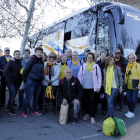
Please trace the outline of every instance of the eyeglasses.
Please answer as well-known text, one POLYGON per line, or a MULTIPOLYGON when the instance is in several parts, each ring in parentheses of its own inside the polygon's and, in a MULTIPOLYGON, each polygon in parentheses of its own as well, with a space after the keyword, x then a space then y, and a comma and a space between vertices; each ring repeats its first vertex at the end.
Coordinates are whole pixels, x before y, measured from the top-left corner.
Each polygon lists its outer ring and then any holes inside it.
POLYGON ((120 52, 116 52, 116 54, 122 54, 120 52))
POLYGON ((49 57, 55 59, 57 58, 53 56, 52 56, 49 57))
POLYGON ((134 58, 128 58, 132 60, 132 59, 136 59, 134 58))

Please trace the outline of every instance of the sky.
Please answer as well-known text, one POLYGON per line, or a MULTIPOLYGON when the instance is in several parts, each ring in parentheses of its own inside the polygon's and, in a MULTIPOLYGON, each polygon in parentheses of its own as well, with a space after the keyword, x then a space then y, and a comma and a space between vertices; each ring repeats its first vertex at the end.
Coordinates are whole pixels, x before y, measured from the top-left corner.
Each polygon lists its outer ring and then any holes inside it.
MULTIPOLYGON (((82 8, 89 7, 89 5, 87 1, 88 0, 81 0, 82 2, 83 3, 76 2, 72 3, 71 1, 66 1, 63 5, 68 7, 68 9, 64 11, 61 11, 59 7, 59 9, 56 9, 59 10, 59 17, 58 19, 58 14, 56 14, 56 10, 55 10, 53 10, 52 9, 51 14, 53 17, 52 19, 50 15, 49 22, 44 26, 46 26, 66 16, 72 13, 73 12, 78 10, 82 8)), ((0 45, 2 50, 4 50, 5 47, 10 47, 11 51, 11 53, 9 53, 13 56, 14 49, 15 50, 20 50, 20 46, 21 44, 22 38, 17 38, 19 39, 11 38, 13 39, 8 39, 0 40, 0 45)))

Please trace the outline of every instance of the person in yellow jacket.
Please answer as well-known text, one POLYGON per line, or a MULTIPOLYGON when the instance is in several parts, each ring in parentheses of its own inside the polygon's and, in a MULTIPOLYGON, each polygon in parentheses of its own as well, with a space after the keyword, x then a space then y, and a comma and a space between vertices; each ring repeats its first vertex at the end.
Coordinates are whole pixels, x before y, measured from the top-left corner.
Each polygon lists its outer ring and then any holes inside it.
POLYGON ((65 77, 65 75, 64 71, 67 67, 67 63, 68 59, 67 55, 63 54, 62 56, 61 54, 61 60, 62 58, 61 65, 60 77, 59 81, 60 80, 65 77))
POLYGON ((136 58, 137 59, 136 55, 132 54, 129 54, 128 57, 128 61, 129 61, 127 66, 126 69, 125 78, 125 82, 127 85, 127 93, 126 97, 129 110, 128 113, 127 113, 124 115, 128 118, 131 118, 135 116, 134 111, 136 107, 137 101, 137 97, 140 87, 140 64, 136 62, 136 58), (136 84, 138 85, 134 84, 134 80, 137 81, 138 84, 136 84))

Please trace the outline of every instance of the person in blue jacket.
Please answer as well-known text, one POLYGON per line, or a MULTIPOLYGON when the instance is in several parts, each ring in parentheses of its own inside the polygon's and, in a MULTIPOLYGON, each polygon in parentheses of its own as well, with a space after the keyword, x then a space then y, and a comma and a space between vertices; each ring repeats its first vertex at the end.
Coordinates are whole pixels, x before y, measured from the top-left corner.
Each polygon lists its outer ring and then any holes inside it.
POLYGON ((3 106, 4 106, 6 97, 5 93, 6 89, 6 85, 5 78, 6 80, 6 75, 4 75, 5 71, 4 73, 4 68, 6 71, 6 66, 8 62, 9 62, 11 57, 10 54, 10 49, 11 48, 8 47, 4 48, 4 54, 6 55, 1 56, 0 59, 0 69, 1 83, 1 90, 0 94, 1 92, 0 99, 0 105, 3 106))
POLYGON ((26 84, 26 97, 23 104, 23 107, 21 115, 22 116, 25 118, 27 118, 28 117, 27 112, 27 108, 30 101, 33 95, 33 104, 32 115, 36 115, 41 116, 42 114, 38 112, 37 111, 37 107, 39 94, 41 90, 41 83, 44 78, 44 62, 42 61, 42 57, 43 49, 40 47, 36 47, 35 50, 35 55, 34 55, 26 62, 25 67, 23 71, 23 80, 26 84))
POLYGON ((80 69, 80 68, 84 63, 84 62, 78 59, 78 52, 77 51, 73 51, 72 54, 72 60, 70 61, 68 61, 68 67, 72 69, 73 71, 73 76, 77 78, 78 78, 78 73, 80 69))

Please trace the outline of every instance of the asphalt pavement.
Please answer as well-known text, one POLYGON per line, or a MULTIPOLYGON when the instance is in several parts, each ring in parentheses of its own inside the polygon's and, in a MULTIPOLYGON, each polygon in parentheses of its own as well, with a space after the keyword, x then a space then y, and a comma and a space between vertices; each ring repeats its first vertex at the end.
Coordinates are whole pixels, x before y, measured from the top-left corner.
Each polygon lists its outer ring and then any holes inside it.
MULTIPOLYGON (((0 108, 0 140, 140 140, 140 99, 138 99, 138 103, 135 112, 135 117, 131 119, 126 118, 124 115, 128 110, 127 104, 125 102, 124 107, 125 111, 124 112, 120 112, 118 104, 116 110, 114 110, 114 116, 121 118, 125 123, 127 130, 127 134, 124 136, 120 138, 110 137, 105 136, 102 132, 98 132, 96 131, 102 128, 103 121, 107 118, 107 115, 103 116, 101 114, 101 110, 100 105, 99 105, 96 117, 96 124, 91 126, 90 121, 91 120, 85 121, 82 120, 82 115, 80 115, 80 116, 77 123, 73 125, 69 119, 68 123, 65 125, 60 125, 59 122, 59 111, 58 111, 54 114, 49 113, 49 110, 45 115, 39 116, 32 116, 29 110, 28 111, 29 118, 25 118, 21 117, 21 110, 17 110, 17 116, 13 116, 9 115, 6 111, 7 100, 6 99, 6 104, 5 106, 0 108)), ((16 101, 17 103, 18 96, 16 97, 16 101)), ((15 107, 16 110, 19 107, 15 107)), ((7 95, 8 97, 8 92, 7 95)))

